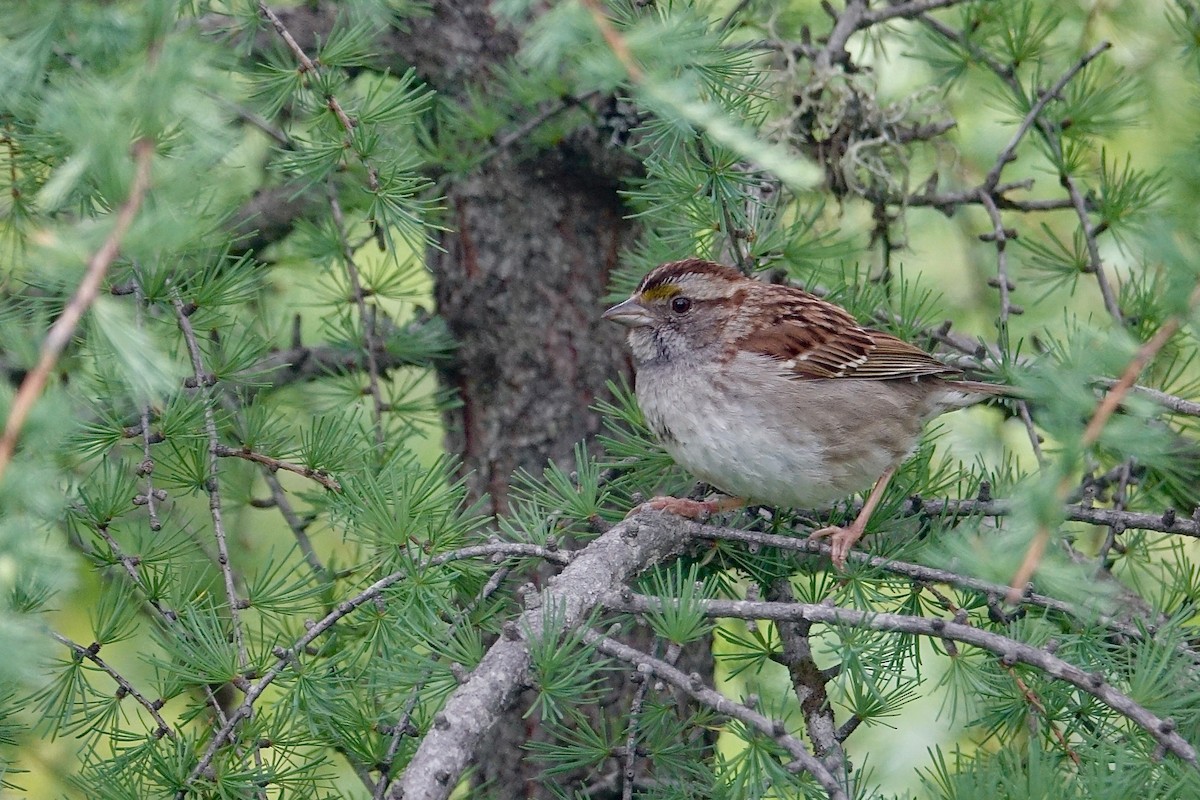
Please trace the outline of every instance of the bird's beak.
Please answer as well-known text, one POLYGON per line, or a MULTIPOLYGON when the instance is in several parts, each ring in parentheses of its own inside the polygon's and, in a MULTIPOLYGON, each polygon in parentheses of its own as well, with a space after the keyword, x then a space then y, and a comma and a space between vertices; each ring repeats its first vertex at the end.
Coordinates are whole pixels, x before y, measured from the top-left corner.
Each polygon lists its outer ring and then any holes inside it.
POLYGON ((653 320, 648 310, 637 302, 636 298, 632 297, 604 311, 602 318, 616 322, 627 327, 649 326, 653 320))

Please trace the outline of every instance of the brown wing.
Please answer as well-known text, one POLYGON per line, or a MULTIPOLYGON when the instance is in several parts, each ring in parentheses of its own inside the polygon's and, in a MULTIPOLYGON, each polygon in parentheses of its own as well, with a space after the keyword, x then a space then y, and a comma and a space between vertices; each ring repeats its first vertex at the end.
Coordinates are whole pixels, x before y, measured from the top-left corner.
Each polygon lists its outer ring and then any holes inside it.
POLYGON ((840 307, 798 290, 793 290, 769 308, 770 321, 748 332, 742 339, 741 348, 779 360, 799 378, 850 378, 876 380, 902 379, 936 375, 956 376, 959 371, 942 363, 921 349, 887 333, 862 327, 850 314, 840 307))

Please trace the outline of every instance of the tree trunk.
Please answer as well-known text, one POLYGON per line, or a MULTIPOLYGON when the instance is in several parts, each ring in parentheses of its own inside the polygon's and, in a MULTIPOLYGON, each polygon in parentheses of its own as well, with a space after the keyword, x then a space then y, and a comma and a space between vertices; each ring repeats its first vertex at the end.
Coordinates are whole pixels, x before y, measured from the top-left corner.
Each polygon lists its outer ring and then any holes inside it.
POLYGON ((540 474, 548 459, 569 465, 574 445, 596 434, 599 420, 589 408, 604 390, 605 382, 629 371, 618 327, 600 320, 606 286, 621 248, 631 243, 635 231, 616 195, 616 183, 559 152, 543 152, 524 160, 497 158, 477 173, 450 186, 446 199, 453 216, 439 249, 428 254, 435 277, 437 307, 458 343, 456 362, 442 377, 456 392, 461 404, 447 414, 447 450, 460 454, 473 495, 489 494, 495 512, 505 511, 509 478, 517 468, 540 474))

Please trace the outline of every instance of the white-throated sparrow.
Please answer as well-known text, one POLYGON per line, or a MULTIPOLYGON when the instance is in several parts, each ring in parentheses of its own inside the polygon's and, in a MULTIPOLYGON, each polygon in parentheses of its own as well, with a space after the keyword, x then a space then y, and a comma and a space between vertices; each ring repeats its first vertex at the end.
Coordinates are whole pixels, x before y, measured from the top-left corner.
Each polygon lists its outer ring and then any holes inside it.
POLYGON ((893 472, 915 447, 925 421, 944 411, 977 402, 981 395, 1007 393, 1003 387, 955 379, 960 373, 922 350, 887 333, 862 327, 845 309, 796 288, 760 282, 712 261, 690 259, 661 265, 646 276, 629 299, 607 310, 603 317, 626 326, 636 368, 636 395, 648 425, 675 460, 692 474, 733 497, 735 502, 656 498, 648 505, 694 517, 749 500, 782 507, 811 508, 874 486, 852 525, 815 530, 813 537, 831 536, 834 563, 842 568, 851 547, 861 535, 893 472))

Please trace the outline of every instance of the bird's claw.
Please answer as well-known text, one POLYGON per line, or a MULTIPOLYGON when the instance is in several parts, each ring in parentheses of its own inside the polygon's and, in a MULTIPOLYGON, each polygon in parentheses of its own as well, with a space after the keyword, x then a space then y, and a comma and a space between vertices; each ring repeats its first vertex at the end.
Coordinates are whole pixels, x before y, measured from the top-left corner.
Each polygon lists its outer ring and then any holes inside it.
POLYGON ((837 570, 844 570, 848 556, 853 546, 862 536, 864 532, 863 526, 853 524, 847 527, 835 526, 828 526, 812 532, 809 537, 810 540, 825 538, 829 537, 831 548, 831 559, 837 570))

